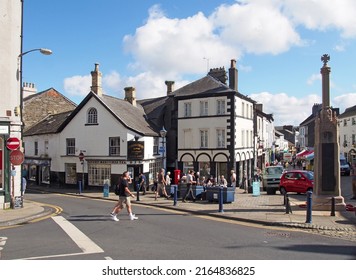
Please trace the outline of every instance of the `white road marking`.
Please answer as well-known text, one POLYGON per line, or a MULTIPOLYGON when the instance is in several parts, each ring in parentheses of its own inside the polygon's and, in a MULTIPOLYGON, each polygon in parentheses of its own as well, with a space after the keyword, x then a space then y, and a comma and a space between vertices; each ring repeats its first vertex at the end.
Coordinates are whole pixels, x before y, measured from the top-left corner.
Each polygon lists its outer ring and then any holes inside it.
POLYGON ((88 254, 93 253, 101 253, 105 251, 102 249, 97 245, 82 232, 76 227, 71 223, 61 216, 56 216, 51 218, 68 234, 68 235, 78 246, 83 252, 88 254))
POLYGON ((67 234, 78 246, 83 252, 77 253, 62 254, 54 255, 25 258, 23 259, 30 260, 49 258, 55 258, 62 257, 75 256, 87 254, 102 253, 105 251, 97 245, 81 231, 71 223, 61 216, 56 216, 51 218, 67 233, 67 234))

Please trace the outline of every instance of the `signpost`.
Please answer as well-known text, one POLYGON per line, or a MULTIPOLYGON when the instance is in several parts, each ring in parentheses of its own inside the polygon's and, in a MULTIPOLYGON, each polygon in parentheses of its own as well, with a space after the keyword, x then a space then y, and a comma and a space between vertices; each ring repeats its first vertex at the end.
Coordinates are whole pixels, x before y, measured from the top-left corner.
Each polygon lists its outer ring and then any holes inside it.
POLYGON ((20 144, 20 140, 18 138, 14 137, 11 137, 7 139, 6 143, 6 147, 10 150, 17 150, 19 148, 20 144))

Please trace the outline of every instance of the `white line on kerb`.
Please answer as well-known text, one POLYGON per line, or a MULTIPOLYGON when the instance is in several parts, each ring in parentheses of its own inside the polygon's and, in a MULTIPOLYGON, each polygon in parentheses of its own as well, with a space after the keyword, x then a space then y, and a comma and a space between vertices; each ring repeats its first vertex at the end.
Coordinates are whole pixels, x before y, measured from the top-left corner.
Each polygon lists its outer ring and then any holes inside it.
POLYGON ((76 227, 64 218, 65 217, 59 216, 52 217, 52 218, 67 234, 78 246, 83 252, 84 253, 88 254, 93 253, 101 253, 105 251, 102 249, 97 245, 82 232, 76 227))

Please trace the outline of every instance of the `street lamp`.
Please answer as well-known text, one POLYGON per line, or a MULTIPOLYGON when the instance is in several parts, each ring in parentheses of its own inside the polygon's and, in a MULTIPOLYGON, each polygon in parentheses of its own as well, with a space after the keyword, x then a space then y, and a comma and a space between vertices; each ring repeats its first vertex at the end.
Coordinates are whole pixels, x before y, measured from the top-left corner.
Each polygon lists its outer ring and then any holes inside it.
MULTIPOLYGON (((52 54, 52 50, 44 48, 36 48, 19 54, 17 60, 18 58, 18 72, 20 83, 20 111, 19 109, 20 117, 21 134, 20 136, 22 144, 23 142, 23 125, 24 127, 23 120, 23 85, 22 87, 23 80, 22 69, 23 71, 22 62, 22 57, 27 54, 31 52, 39 51, 41 53, 45 55, 50 55, 52 54)), ((23 197, 24 185, 22 177, 23 175, 23 166, 21 163, 21 172, 20 177, 21 187, 21 191, 22 207, 23 205, 23 197)))
POLYGON ((164 125, 160 131, 160 134, 162 138, 162 165, 164 169, 166 169, 165 154, 165 147, 166 149, 165 144, 166 144, 165 140, 167 133, 167 132, 164 127, 164 125))

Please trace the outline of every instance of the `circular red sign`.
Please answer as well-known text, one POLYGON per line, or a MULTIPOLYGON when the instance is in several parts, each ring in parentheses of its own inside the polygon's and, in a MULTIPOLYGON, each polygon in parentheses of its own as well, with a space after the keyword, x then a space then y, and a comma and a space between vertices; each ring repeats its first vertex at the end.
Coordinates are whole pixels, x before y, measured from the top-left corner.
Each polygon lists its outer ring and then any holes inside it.
POLYGON ((10 153, 10 162, 14 165, 21 165, 23 163, 24 159, 24 154, 19 150, 15 150, 10 153))
POLYGON ((79 160, 82 161, 84 160, 84 154, 81 152, 79 155, 79 160))
POLYGON ((6 147, 11 150, 15 150, 19 148, 20 144, 20 140, 18 138, 14 137, 11 137, 7 139, 6 143, 6 147))

